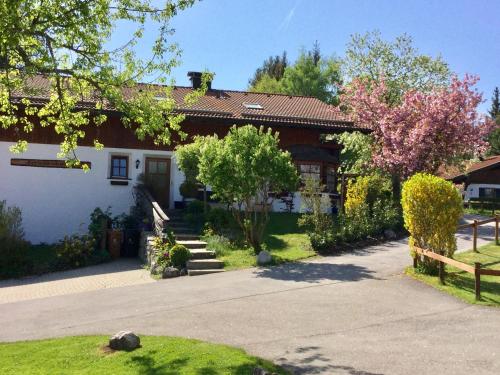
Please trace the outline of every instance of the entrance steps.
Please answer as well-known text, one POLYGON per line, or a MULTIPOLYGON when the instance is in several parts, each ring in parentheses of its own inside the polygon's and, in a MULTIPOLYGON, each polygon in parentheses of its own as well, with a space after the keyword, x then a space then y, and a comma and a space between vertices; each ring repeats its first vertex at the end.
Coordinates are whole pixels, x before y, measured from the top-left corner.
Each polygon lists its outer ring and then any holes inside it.
POLYGON ((192 228, 183 220, 183 214, 181 210, 173 210, 166 212, 169 219, 168 225, 175 235, 177 244, 183 245, 190 249, 192 258, 187 263, 187 272, 189 276, 193 276, 216 273, 224 272, 224 263, 216 258, 215 252, 206 249, 206 242, 200 240, 200 235, 192 228))

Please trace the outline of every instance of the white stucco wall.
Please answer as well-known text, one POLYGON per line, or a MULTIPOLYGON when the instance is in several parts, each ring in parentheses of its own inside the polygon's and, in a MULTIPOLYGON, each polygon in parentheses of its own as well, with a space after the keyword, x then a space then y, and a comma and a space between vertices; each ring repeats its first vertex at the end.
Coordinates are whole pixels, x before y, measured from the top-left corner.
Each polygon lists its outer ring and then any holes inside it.
POLYGON ((466 188, 464 199, 467 200, 471 198, 479 198, 479 189, 482 188, 491 188, 500 189, 500 184, 471 184, 466 188))
POLYGON ((104 209, 110 206, 114 215, 128 213, 133 203, 132 191, 139 174, 144 173, 145 157, 150 156, 172 158, 171 169, 170 204, 172 208, 175 200, 182 200, 178 187, 184 178, 183 173, 179 171, 171 152, 167 151, 139 150, 108 148, 98 151, 91 147, 78 147, 77 154, 80 160, 92 162, 91 170, 86 173, 79 169, 70 169, 16 166, 10 166, 10 158, 44 159, 56 159, 58 145, 30 144, 27 152, 19 155, 10 153, 8 148, 12 143, 0 142, 0 200, 6 200, 8 205, 18 206, 22 210, 24 227, 27 239, 34 243, 45 242, 50 243, 58 240, 69 234, 86 232, 90 214, 96 206, 104 209), (109 177, 110 154, 129 155, 129 186, 111 185, 109 177), (135 162, 140 159, 140 168, 136 169, 135 162))

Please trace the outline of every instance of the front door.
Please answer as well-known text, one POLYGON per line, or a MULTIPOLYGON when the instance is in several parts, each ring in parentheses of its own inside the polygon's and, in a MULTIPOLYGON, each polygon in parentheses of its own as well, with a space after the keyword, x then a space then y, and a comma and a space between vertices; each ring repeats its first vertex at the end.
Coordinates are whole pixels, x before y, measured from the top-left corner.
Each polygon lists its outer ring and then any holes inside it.
POLYGON ((150 158, 146 158, 145 179, 146 184, 154 198, 159 203, 162 208, 169 208, 170 186, 170 159, 158 158, 150 158))

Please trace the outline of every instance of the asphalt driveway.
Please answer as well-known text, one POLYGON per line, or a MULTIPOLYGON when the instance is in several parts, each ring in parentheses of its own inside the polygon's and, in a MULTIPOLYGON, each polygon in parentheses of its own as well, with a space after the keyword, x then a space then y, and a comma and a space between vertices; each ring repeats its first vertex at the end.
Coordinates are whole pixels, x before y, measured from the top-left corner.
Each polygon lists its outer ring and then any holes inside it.
MULTIPOLYGON (((468 305, 402 275, 402 269, 411 262, 405 240, 360 250, 352 254, 269 268, 251 269, 190 278, 186 277, 145 284, 9 303, 0 304, 0 341, 9 341, 81 334, 113 333, 123 329, 131 329, 141 334, 175 335, 202 339, 241 347, 252 353, 282 364, 297 373, 318 374, 500 374, 499 309, 468 305)), ((459 248, 471 247, 468 234, 459 234, 459 248)))

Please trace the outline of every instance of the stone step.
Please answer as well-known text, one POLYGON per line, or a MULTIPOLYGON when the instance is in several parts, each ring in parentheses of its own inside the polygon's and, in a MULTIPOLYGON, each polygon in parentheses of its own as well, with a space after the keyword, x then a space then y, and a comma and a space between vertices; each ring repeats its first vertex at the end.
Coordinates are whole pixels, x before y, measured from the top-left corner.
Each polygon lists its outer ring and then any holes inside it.
POLYGON ((200 239, 200 235, 193 233, 174 233, 177 241, 182 241, 189 240, 187 241, 194 240, 198 240, 200 239))
POLYGON ((191 269, 189 270, 188 271, 188 275, 191 276, 195 276, 207 274, 220 273, 225 271, 222 269, 197 269, 195 270, 191 269))
POLYGON ((178 243, 176 244, 180 244, 185 246, 189 249, 196 249, 205 248, 206 246, 206 242, 198 240, 181 240, 176 242, 178 243))
POLYGON ((191 270, 197 270, 216 269, 220 269, 224 267, 224 263, 222 261, 215 259, 194 259, 196 260, 191 260, 187 262, 187 267, 188 271, 191 270))
POLYGON ((192 258, 190 259, 211 259, 215 258, 216 255, 214 251, 212 251, 204 249, 191 249, 190 251, 192 258))

